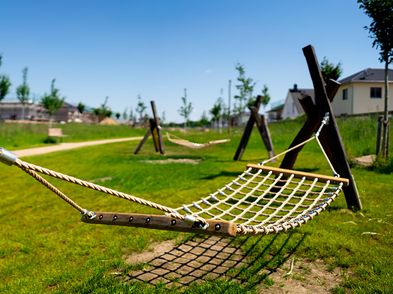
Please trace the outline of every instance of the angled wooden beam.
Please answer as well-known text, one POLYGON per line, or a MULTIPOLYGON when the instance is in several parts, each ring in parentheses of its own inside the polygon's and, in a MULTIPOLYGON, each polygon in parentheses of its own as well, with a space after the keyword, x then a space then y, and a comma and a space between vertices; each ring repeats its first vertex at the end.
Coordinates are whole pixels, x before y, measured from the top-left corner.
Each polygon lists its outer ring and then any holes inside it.
POLYGON ((138 144, 134 151, 134 154, 138 154, 144 144, 147 140, 151 133, 150 127, 146 132, 144 136, 140 142, 138 144))
POLYGON ((261 137, 268 151, 268 156, 270 157, 274 156, 273 146, 269 130, 268 131, 267 125, 263 116, 259 115, 258 111, 260 107, 262 99, 262 96, 258 95, 256 100, 253 106, 249 107, 251 113, 245 128, 240 142, 233 159, 236 160, 240 160, 245 150, 252 132, 255 123, 256 124, 261 137))
POLYGON ((161 133, 161 129, 159 119, 154 101, 151 101, 151 104, 153 116, 154 117, 149 119, 149 127, 145 135, 136 148, 134 152, 134 154, 138 154, 144 144, 150 135, 152 135, 154 147, 156 152, 160 152, 160 154, 164 154, 165 153, 163 141, 161 133))
POLYGON ((156 148, 156 152, 161 152, 159 153, 163 154, 165 153, 163 141, 161 131, 160 121, 159 117, 157 113, 155 102, 153 100, 149 103, 151 103, 151 105, 153 116, 154 123, 155 129, 154 127, 154 132, 152 132, 154 139, 156 148))
POLYGON ((273 145, 269 130, 267 126, 267 122, 264 116, 265 115, 259 115, 258 110, 254 107, 250 107, 251 115, 253 116, 255 123, 257 127, 262 140, 264 143, 268 152, 269 159, 275 155, 273 148, 273 145))
MULTIPOLYGON (((310 96, 303 96, 299 101, 307 117, 305 122, 301 129, 296 136, 288 148, 288 149, 293 147, 310 138, 317 130, 321 123, 323 116, 321 118, 316 109, 316 106, 310 96)), ((303 146, 302 146, 286 154, 283 159, 280 166, 282 168, 293 168, 299 153, 302 150, 303 146)), ((329 101, 333 101, 333 99, 339 88, 340 83, 330 79, 327 83, 327 89, 328 97, 329 101)))

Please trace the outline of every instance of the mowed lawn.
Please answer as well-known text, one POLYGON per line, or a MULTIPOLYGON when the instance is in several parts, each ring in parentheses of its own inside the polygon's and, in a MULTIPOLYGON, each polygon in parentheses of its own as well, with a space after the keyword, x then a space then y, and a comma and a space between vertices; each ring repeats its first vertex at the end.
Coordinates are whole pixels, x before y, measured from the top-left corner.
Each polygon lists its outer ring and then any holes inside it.
MULTIPOLYGON (((125 262, 125 257, 133 253, 142 251, 150 245, 164 240, 189 238, 191 234, 123 227, 90 225, 81 222, 79 213, 18 168, 0 164, 0 293, 40 293, 44 292, 63 293, 140 293, 165 293, 170 290, 139 283, 124 283, 122 276, 139 265, 130 265, 125 262), (120 273, 120 277, 111 273, 120 273)), ((131 142, 97 146, 55 153, 23 159, 29 162, 170 206, 177 207, 205 196, 219 188, 243 171, 247 162, 256 163, 266 158, 267 154, 258 133, 254 131, 242 160, 236 163, 232 159, 240 139, 242 130, 236 129, 231 134, 190 130, 186 133, 175 133, 192 141, 203 142, 216 139, 231 138, 231 142, 198 150, 191 150, 165 142, 166 154, 162 156, 155 153, 150 139, 139 154, 134 156, 133 151, 138 142, 131 142), (196 165, 180 163, 154 164, 155 160, 184 158, 199 160, 196 165)), ((384 293, 393 292, 393 262, 391 258, 393 245, 393 174, 379 172, 363 168, 352 167, 364 208, 361 212, 348 211, 342 194, 327 211, 296 231, 304 237, 294 253, 296 257, 311 261, 321 259, 329 270, 342 269, 341 284, 335 288, 335 292, 384 293)), ((85 208, 93 210, 151 213, 152 209, 56 180, 49 180, 85 208)), ((353 157, 373 153, 375 144, 376 122, 371 118, 339 120, 340 128, 348 156, 353 157)), ((77 141, 95 139, 141 135, 145 131, 119 126, 107 126, 101 129, 96 126, 64 125, 64 133, 69 135, 66 140, 77 141)), ((302 151, 296 164, 297 168, 330 175, 329 167, 318 147, 313 141, 302 151)), ((46 133, 32 139, 33 126, 17 126, 19 134, 13 135, 3 131, 0 135, 0 144, 10 149, 41 145, 46 133)), ((302 120, 270 124, 270 128, 276 153, 285 150, 301 126, 302 120)), ((237 293, 245 291, 242 285, 223 279, 183 288, 184 292, 222 292, 237 293)), ((261 251, 274 240, 275 236, 265 236, 258 244, 261 251)), ((278 245, 269 247, 270 254, 281 254, 278 245)), ((243 244, 245 250, 252 244, 254 237, 243 244)), ((290 233, 283 233, 278 237, 286 240, 290 233)), ((262 280, 263 285, 267 286, 273 282, 262 280)), ((257 285, 250 292, 261 290, 257 285)), ((7 125, 2 124, 0 128, 7 129, 7 125)), ((250 274, 249 279, 256 278, 250 274)))

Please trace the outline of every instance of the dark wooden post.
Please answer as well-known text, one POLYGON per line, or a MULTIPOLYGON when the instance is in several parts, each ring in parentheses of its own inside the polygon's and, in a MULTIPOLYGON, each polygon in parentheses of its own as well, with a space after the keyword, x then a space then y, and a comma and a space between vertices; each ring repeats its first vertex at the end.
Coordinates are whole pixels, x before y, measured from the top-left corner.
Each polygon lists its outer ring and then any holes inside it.
MULTIPOLYGON (((311 137, 317 130, 321 123, 322 119, 318 114, 315 104, 310 96, 305 96, 298 100, 307 116, 306 121, 303 126, 294 139, 288 148, 289 149, 303 142, 311 137)), ((289 169, 293 168, 297 158, 299 152, 302 150, 303 146, 302 146, 292 151, 287 153, 286 153, 281 163, 280 167, 289 169)), ((327 82, 327 89, 329 101, 332 101, 340 85, 338 82, 331 80, 327 82)))
POLYGON ((158 151, 162 154, 165 154, 163 141, 161 133, 160 121, 157 112, 155 103, 152 99, 151 104, 152 109, 154 124, 155 124, 154 133, 155 138, 154 139, 155 144, 157 153, 158 151))
POLYGON ((258 130, 268 152, 269 157, 274 156, 273 146, 270 134, 268 130, 267 125, 263 116, 260 116, 258 112, 261 104, 262 96, 258 96, 253 106, 249 107, 251 113, 245 128, 240 142, 233 159, 236 160, 240 160, 245 150, 252 132, 254 124, 257 124, 258 130))
POLYGON ((134 154, 138 154, 144 144, 147 140, 151 133, 150 127, 146 132, 144 136, 137 146, 134 151, 134 154))
POLYGON ((251 114, 253 117, 256 125, 260 134, 261 138, 263 141, 265 145, 268 152, 269 158, 273 157, 275 155, 271 138, 266 119, 265 119, 264 115, 259 115, 258 110, 254 107, 250 107, 251 114))

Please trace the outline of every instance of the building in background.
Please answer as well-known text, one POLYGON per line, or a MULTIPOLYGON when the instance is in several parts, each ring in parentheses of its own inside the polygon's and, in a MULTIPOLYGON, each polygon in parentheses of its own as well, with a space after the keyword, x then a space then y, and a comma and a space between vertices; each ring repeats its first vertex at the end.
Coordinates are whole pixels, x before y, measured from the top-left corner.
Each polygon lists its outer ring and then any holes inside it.
MULTIPOLYGON (((7 100, 0 103, 0 120, 11 120, 20 121, 23 119, 29 121, 49 121, 49 116, 45 109, 41 104, 29 102, 24 105, 16 100, 7 100)), ((53 117, 53 121, 58 122, 95 122, 95 116, 91 111, 87 111, 82 114, 80 113, 75 105, 65 102, 64 102, 63 106, 55 113, 53 117)))
POLYGON ((314 90, 310 89, 298 88, 297 84, 294 84, 293 88, 288 90, 284 105, 282 112, 282 119, 293 119, 304 114, 303 108, 302 107, 299 101, 300 98, 307 96, 310 96, 314 101, 314 90))
MULTIPOLYGON (((368 68, 351 75, 339 81, 341 85, 333 100, 332 105, 333 110, 336 116, 349 115, 361 115, 382 112, 384 111, 384 69, 378 69, 368 68)), ((393 70, 389 70, 388 76, 389 84, 389 98, 388 109, 391 113, 393 110, 393 70)))

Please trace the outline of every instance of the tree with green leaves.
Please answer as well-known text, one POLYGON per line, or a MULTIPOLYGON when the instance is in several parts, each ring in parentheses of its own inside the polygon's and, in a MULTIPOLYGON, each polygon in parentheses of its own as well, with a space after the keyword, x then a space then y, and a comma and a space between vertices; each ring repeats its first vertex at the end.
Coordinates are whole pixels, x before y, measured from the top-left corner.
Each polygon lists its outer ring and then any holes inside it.
MULTIPOLYGON (((10 86, 11 88, 11 83, 9 77, 6 75, 0 75, 0 102, 2 101, 9 92, 10 86)), ((2 64, 2 55, 0 55, 0 68, 2 64)))
POLYGON ((21 117, 23 121, 25 118, 25 104, 27 104, 29 100, 30 90, 30 88, 27 83, 27 78, 28 68, 26 67, 22 70, 22 74, 23 80, 22 84, 17 87, 16 90, 17 99, 19 100, 22 105, 22 115, 21 117))
POLYGON ((240 114, 245 111, 247 105, 250 105, 254 103, 255 98, 253 95, 254 88, 256 83, 254 82, 252 78, 247 78, 245 74, 245 70, 244 66, 238 63, 235 68, 237 70, 238 74, 237 81, 240 83, 235 87, 239 90, 239 94, 234 96, 235 100, 236 98, 238 102, 235 106, 235 111, 239 114, 240 114))
POLYGON ((135 111, 131 108, 130 107, 129 118, 128 116, 129 121, 132 121, 130 122, 135 123, 136 119, 134 112, 135 111))
POLYGON ((379 50, 380 55, 379 60, 385 64, 385 74, 384 80, 385 84, 384 103, 384 116, 382 138, 382 157, 388 159, 389 141, 389 126, 388 107, 389 93, 388 89, 389 85, 388 80, 388 70, 389 65, 393 60, 393 0, 358 0, 359 6, 372 20, 369 26, 364 27, 369 31, 369 35, 373 40, 372 46, 379 50))
POLYGON ((53 79, 51 83, 50 91, 49 95, 45 93, 41 99, 41 103, 48 113, 50 118, 49 123, 49 127, 51 127, 52 123, 53 115, 63 106, 65 98, 64 97, 60 97, 59 91, 60 90, 55 87, 55 79, 53 79))
POLYGON ((270 101, 271 99, 269 92, 268 86, 265 84, 262 89, 262 98, 261 102, 264 109, 265 109, 265 108, 270 101))
POLYGON ((222 116, 224 110, 224 106, 223 99, 220 97, 219 97, 213 106, 209 111, 212 116, 212 121, 215 127, 219 126, 220 120, 222 116))
POLYGON ((128 110, 129 109, 125 108, 122 114, 122 118, 125 122, 128 118, 128 110))
POLYGON ((207 111, 203 111, 202 115, 200 119, 199 123, 201 126, 205 126, 209 124, 209 120, 207 115, 206 112, 207 111))
POLYGON ((139 119, 140 123, 143 123, 144 119, 145 109, 146 111, 147 107, 143 101, 140 94, 137 98, 138 100, 137 105, 135 110, 139 115, 139 119))
POLYGON ((337 65, 335 65, 329 61, 326 56, 325 56, 321 62, 320 65, 322 75, 325 80, 333 79, 334 80, 338 80, 342 73, 342 65, 340 61, 337 65))
POLYGON ((110 97, 106 96, 104 102, 100 107, 96 108, 93 109, 93 113, 95 114, 98 119, 99 122, 106 118, 111 116, 112 114, 112 110, 107 105, 107 101, 108 103, 109 98, 110 97))
POLYGON ((184 126, 185 129, 189 120, 190 114, 192 113, 193 109, 192 103, 189 100, 188 102, 187 94, 187 90, 185 87, 184 92, 184 96, 181 97, 182 103, 181 107, 178 109, 178 113, 185 119, 184 126))
POLYGON ((85 105, 81 102, 79 102, 77 106, 77 109, 80 114, 83 114, 85 110, 85 105))
POLYGON ((166 115, 165 111, 163 111, 161 117, 160 116, 160 121, 161 125, 164 125, 166 122, 166 115))

